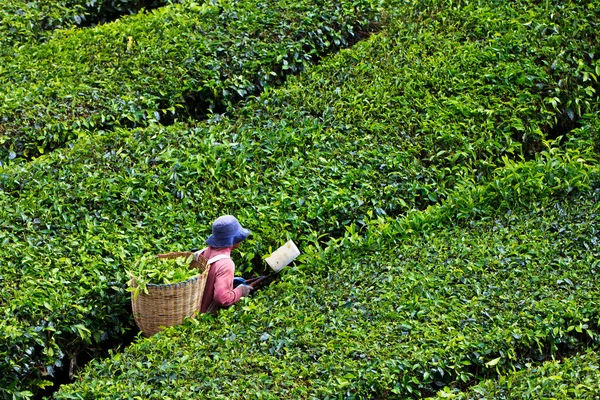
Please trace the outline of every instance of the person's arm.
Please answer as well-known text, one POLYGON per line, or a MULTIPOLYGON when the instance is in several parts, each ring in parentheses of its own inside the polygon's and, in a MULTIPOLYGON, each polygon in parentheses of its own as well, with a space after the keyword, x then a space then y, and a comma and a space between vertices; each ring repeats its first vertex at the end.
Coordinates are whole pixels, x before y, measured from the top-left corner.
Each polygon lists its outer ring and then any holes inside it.
POLYGON ((243 289, 239 286, 234 289, 233 286, 233 282, 235 266, 232 260, 227 259, 222 261, 224 263, 218 262, 214 264, 219 264, 215 275, 214 290, 214 295, 213 299, 218 306, 222 307, 227 307, 239 301, 244 294, 243 289))

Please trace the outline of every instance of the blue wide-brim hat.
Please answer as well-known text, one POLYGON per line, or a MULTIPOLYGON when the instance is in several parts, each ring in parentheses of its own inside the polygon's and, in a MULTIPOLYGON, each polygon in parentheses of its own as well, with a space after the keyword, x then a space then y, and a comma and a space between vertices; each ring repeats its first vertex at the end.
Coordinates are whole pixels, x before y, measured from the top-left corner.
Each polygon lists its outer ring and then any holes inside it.
POLYGON ((237 243, 241 242, 247 238, 250 233, 248 229, 243 228, 236 218, 231 215, 224 215, 215 220, 212 226, 212 234, 205 242, 210 246, 220 248, 230 247, 237 243))

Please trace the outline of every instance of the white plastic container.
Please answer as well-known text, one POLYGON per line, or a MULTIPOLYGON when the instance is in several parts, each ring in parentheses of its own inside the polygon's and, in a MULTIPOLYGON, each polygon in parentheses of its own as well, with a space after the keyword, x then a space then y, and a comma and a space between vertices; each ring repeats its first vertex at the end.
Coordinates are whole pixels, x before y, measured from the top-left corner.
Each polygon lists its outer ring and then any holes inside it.
POLYGON ((294 260, 300 253, 297 247, 291 239, 271 254, 266 260, 270 267, 276 272, 278 272, 294 260))

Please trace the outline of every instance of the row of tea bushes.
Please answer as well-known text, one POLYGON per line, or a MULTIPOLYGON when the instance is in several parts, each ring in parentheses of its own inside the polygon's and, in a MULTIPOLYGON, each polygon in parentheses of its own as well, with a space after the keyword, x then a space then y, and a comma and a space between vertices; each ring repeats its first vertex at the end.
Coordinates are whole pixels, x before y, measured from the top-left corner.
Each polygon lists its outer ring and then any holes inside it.
MULTIPOLYGON (((436 37, 415 22, 403 21, 299 76, 280 89, 269 91, 228 117, 217 115, 193 128, 180 124, 167 127, 99 132, 74 142, 72 146, 28 164, 4 167, 0 173, 0 216, 2 221, 0 257, 2 288, 1 312, 0 333, 9 340, 2 343, 0 369, 4 388, 18 381, 21 387, 31 387, 74 359, 85 348, 98 348, 132 326, 127 304, 125 269, 142 253, 201 247, 212 220, 221 213, 234 213, 256 233, 241 251, 240 268, 248 271, 261 265, 260 257, 279 244, 283 232, 295 232, 302 245, 317 242, 321 236, 341 237, 347 226, 357 223, 358 229, 369 219, 424 208, 445 198, 459 180, 485 181, 502 156, 519 154, 520 148, 507 125, 501 135, 496 126, 504 121, 492 113, 470 111, 492 106, 502 117, 533 121, 537 114, 528 111, 530 98, 519 95, 520 85, 498 87, 480 80, 481 75, 468 72, 471 65, 479 65, 486 74, 504 74, 479 59, 483 44, 464 43, 445 36, 436 37), (449 87, 460 84, 470 96, 469 102, 456 108, 456 99, 426 89, 434 84, 449 87), (457 71, 452 77, 444 73, 450 63, 457 71), (421 44, 438 52, 424 52, 421 44)), ((567 160, 550 165, 545 178, 560 177, 557 194, 586 185, 585 165, 567 160)), ((593 155, 578 149, 597 135, 597 121, 592 119, 571 134, 574 159, 593 159, 593 155)))
POLYGON ((137 13, 143 8, 148 9, 164 5, 167 1, 149 0, 134 1, 122 0, 70 0, 50 1, 4 0, 0 9, 0 55, 7 56, 14 51, 13 46, 19 46, 27 43, 46 42, 56 29, 70 29, 81 26, 93 25, 106 22, 114 19, 121 15, 137 13))
MULTIPOLYGON (((600 7, 591 7, 591 2, 568 3, 566 11, 560 4, 545 2, 541 4, 521 3, 502 4, 476 1, 472 2, 456 2, 429 15, 419 8, 411 18, 402 18, 403 27, 392 29, 387 39, 371 42, 370 46, 381 54, 375 66, 357 61, 363 55, 355 51, 326 65, 327 74, 302 78, 302 88, 281 100, 291 106, 304 108, 313 115, 318 115, 349 135, 371 135, 374 146, 378 146, 377 138, 383 135, 397 135, 402 145, 392 148, 380 147, 380 152, 403 152, 405 140, 414 148, 422 145, 423 151, 415 157, 422 160, 423 174, 433 174, 445 181, 463 173, 463 164, 470 164, 477 177, 481 177, 491 170, 502 155, 522 154, 528 157, 544 148, 543 141, 572 133, 572 129, 582 126, 582 120, 596 114, 599 108, 597 73, 600 67, 596 56, 599 40, 591 40, 598 34, 596 13, 600 7), (521 57, 514 54, 519 49, 528 49, 544 59, 563 60, 565 47, 570 48, 568 61, 562 61, 560 70, 529 55, 521 57), (302 100, 301 90, 311 91, 331 86, 335 91, 325 91, 309 104, 302 100), (582 16, 578 25, 569 20, 553 21, 563 10, 568 15, 582 16), (556 33, 531 28, 550 23, 556 24, 556 33), (572 102, 579 104, 575 113, 568 108, 572 102)), ((421 175, 419 188, 423 194, 422 206, 426 206, 430 199, 443 199, 445 193, 436 190, 441 181, 421 175)), ((413 8, 406 8, 404 13, 409 15, 413 8)))
POLYGON ((137 126, 159 121, 163 123, 192 116, 202 116, 212 109, 219 109, 270 86, 280 84, 286 74, 298 72, 327 53, 347 45, 378 24, 379 13, 373 0, 329 2, 315 1, 231 0, 201 4, 191 2, 163 7, 148 13, 142 13, 94 28, 59 32, 48 43, 22 47, 0 67, 0 162, 20 157, 30 158, 49 151, 89 131, 112 128, 116 125, 137 126))
MULTIPOLYGON (((509 212, 514 205, 522 206, 541 210, 547 208, 554 199, 564 197, 598 184, 600 177, 596 168, 589 168, 597 162, 598 154, 593 151, 594 147, 592 143, 577 140, 569 142, 569 146, 576 142, 581 146, 565 153, 560 149, 553 147, 539 153, 535 159, 528 162, 512 161, 506 158, 504 166, 496 170, 493 178, 479 186, 472 180, 467 179, 456 186, 455 191, 458 195, 451 196, 438 207, 430 208, 423 213, 411 213, 404 219, 397 221, 394 229, 401 232, 425 231, 434 228, 440 229, 449 224, 467 224, 478 219, 486 219, 492 212, 509 212)), ((592 129, 597 132, 600 124, 597 120, 592 129)))
POLYGON ((600 357, 597 351, 589 350, 583 353, 558 361, 550 361, 538 366, 530 368, 492 380, 486 380, 471 388, 465 393, 458 393, 448 390, 439 393, 437 398, 452 399, 528 399, 535 400, 543 398, 562 399, 596 399, 598 395, 598 382, 600 382, 600 357))
MULTIPOLYGON (((258 60, 240 60, 226 51, 229 47, 246 48, 240 34, 254 35, 242 27, 246 20, 238 24, 239 32, 225 34, 217 28, 208 26, 201 30, 208 32, 215 30, 215 42, 208 44, 196 37, 198 47, 208 48, 216 59, 228 58, 217 62, 201 50, 192 50, 190 54, 180 48, 190 38, 178 39, 179 35, 203 13, 212 13, 201 7, 201 12, 190 12, 190 4, 174 9, 168 7, 159 13, 103 28, 79 33, 63 40, 57 39, 43 50, 30 49, 8 67, 8 91, 2 117, 9 122, 2 159, 37 154, 59 145, 70 138, 101 127, 109 128, 116 123, 143 124, 156 119, 164 121, 205 113, 208 107, 218 107, 280 80, 270 74, 281 69, 298 70, 304 61, 300 52, 298 61, 294 47, 264 50, 262 62, 276 61, 255 74, 258 60), (61 54, 51 56, 53 67, 36 77, 23 72, 29 64, 56 52, 61 54), (163 59, 164 53, 175 56, 174 60, 163 61, 153 68, 142 63, 144 59, 163 59), (157 32, 178 42, 162 45, 156 36, 147 32, 157 32), (60 86, 39 90, 37 82, 58 81, 60 86), (198 77, 200 68, 192 68, 199 62, 212 71, 208 76, 198 77), (158 24, 175 22, 183 27, 156 30, 158 24), (72 62, 68 47, 75 47, 83 56, 72 62), (108 35, 113 39, 109 50, 98 43, 99 37, 105 40, 108 35), (239 74, 240 64, 252 64, 249 75, 239 74), (104 60, 116 50, 121 60, 104 60), (93 73, 89 78, 74 78, 72 70, 82 75, 93 73), (22 115, 18 110, 26 106, 36 109, 22 115), (105 70, 98 66, 108 63, 112 67, 105 70), (85 62, 90 54, 95 55, 92 61, 85 62)), ((381 111, 382 119, 395 112, 397 95, 416 91, 445 101, 444 107, 454 114, 484 113, 499 131, 528 144, 528 150, 538 150, 540 138, 562 134, 575 127, 580 116, 595 109, 598 97, 597 80, 599 65, 594 55, 597 47, 597 8, 592 1, 563 4, 555 3, 495 5, 480 2, 460 3, 441 8, 417 2, 415 7, 400 7, 395 15, 416 14, 402 20, 405 24, 415 23, 419 28, 403 39, 420 50, 419 58, 427 59, 426 70, 420 70, 422 63, 396 55, 396 60, 416 79, 391 85, 388 100, 381 108, 370 107, 372 111, 381 111), (510 114, 496 112, 498 108, 507 109, 505 100, 518 97, 525 103, 510 114), (481 98, 466 97, 463 92, 476 93, 482 86, 481 98), (424 23, 431 25, 432 30, 423 32, 419 29, 424 23), (463 82, 466 77, 476 84, 465 86, 463 82), (484 95, 491 92, 493 97, 486 101, 484 95), (437 62, 437 68, 432 71, 431 66, 437 62), (451 42, 444 45, 444 37, 451 42), (503 90, 496 96, 495 89, 503 90), (523 118, 533 114, 535 118, 523 118)), ((325 47, 339 43, 375 20, 373 6, 366 6, 367 10, 354 10, 351 18, 339 10, 325 17, 339 22, 341 32, 327 32, 338 27, 307 28, 305 35, 325 47)), ((412 117, 428 118, 428 104, 415 101, 406 120, 409 129, 412 117)), ((263 40, 287 36, 298 26, 291 23, 263 40)), ((454 128, 468 134, 476 127, 450 120, 454 128)), ((218 20, 229 24, 237 15, 222 10, 218 20)), ((456 144, 454 137, 440 137, 442 149, 456 144)), ((342 80, 336 97, 345 97, 343 76, 341 72, 334 80, 342 80)), ((259 37, 260 26, 271 26, 266 20, 250 27, 259 37)), ((335 108, 343 115, 348 104, 341 102, 335 108)), ((262 19, 269 19, 254 9, 250 14, 262 19)), ((209 24, 216 19, 206 17, 201 22, 209 24)), ((315 105, 316 114, 322 112, 319 104, 315 105)))
POLYGON ((72 385, 64 385, 54 398, 60 399, 109 398, 178 398, 182 397, 291 399, 300 398, 401 398, 430 396, 443 387, 459 386, 501 373, 507 373, 565 351, 577 351, 598 340, 598 274, 600 266, 600 204, 598 187, 540 209, 524 207, 516 202, 504 204, 512 211, 490 214, 465 226, 449 226, 408 234, 394 231, 388 218, 379 218, 378 228, 363 236, 349 229, 344 238, 331 241, 321 248, 306 245, 303 256, 278 282, 234 308, 167 330, 148 340, 142 339, 109 359, 93 361, 72 385))
POLYGON ((77 20, 82 20, 85 13, 85 6, 86 0, 74 1, 62 1, 50 2, 46 1, 32 2, 21 0, 4 1, 0 10, 0 53, 4 57, 12 53, 13 46, 29 42, 45 42, 55 29, 68 29, 77 25, 77 20))

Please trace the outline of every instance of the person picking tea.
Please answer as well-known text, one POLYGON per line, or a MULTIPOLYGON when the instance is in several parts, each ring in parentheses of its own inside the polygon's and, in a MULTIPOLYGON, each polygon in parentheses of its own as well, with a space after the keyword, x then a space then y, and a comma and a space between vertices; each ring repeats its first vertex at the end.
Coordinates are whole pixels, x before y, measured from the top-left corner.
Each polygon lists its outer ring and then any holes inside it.
POLYGON ((253 288, 251 286, 243 284, 233 288, 235 265, 230 256, 232 250, 237 248, 249 235, 250 231, 242 227, 236 218, 231 215, 225 215, 216 219, 212 225, 212 233, 205 242, 210 246, 196 253, 201 254, 209 260, 213 259, 217 259, 210 268, 206 283, 201 305, 200 312, 205 313, 213 313, 222 308, 228 307, 237 302, 243 297, 248 296, 253 288))

